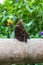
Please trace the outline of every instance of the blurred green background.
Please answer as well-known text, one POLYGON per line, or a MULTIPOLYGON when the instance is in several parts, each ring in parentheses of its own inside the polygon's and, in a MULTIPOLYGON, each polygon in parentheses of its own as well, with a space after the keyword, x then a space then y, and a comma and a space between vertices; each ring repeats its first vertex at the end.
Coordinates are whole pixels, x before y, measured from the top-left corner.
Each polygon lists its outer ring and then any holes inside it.
MULTIPOLYGON (((40 31, 43 31, 43 0, 2 0, 3 2, 2 4, 1 0, 0 1, 0 38, 14 38, 14 29, 17 22, 16 19, 19 18, 23 20, 24 24, 25 27, 28 33, 30 33, 30 38, 39 38, 40 36, 39 35, 40 31)), ((43 65, 43 64, 35 64, 38 65, 43 65)), ((40 37, 43 38, 43 35, 40 37)))
MULTIPOLYGON (((43 30, 43 0, 6 0, 4 1, 2 2, 4 3, 0 3, 0 38, 8 38, 6 37, 10 38, 14 38, 14 29, 17 22, 16 19, 19 18, 23 20, 24 22, 25 27, 28 33, 30 33, 30 38, 39 38, 39 32, 43 30), (11 21, 12 21, 12 25, 6 25, 8 24, 8 20, 11 21)), ((42 37, 43 39, 43 36, 41 36, 42 37)))

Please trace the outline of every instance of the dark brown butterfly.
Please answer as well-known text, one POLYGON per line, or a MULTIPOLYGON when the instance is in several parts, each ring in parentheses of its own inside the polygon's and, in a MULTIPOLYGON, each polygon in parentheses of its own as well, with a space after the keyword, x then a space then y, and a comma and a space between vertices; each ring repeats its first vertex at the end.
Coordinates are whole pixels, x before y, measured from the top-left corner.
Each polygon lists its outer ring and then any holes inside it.
POLYGON ((15 27, 15 38, 19 40, 19 41, 26 42, 27 42, 27 40, 29 37, 29 35, 23 25, 23 21, 21 20, 19 20, 15 27))

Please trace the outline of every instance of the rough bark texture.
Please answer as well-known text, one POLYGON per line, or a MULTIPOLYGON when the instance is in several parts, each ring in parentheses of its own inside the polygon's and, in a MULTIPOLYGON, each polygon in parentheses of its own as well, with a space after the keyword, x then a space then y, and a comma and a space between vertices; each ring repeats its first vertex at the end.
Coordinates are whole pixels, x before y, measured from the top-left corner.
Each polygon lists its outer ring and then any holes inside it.
POLYGON ((20 63, 39 63, 43 62, 43 39, 29 39, 28 38, 27 43, 18 41, 17 39, 0 39, 0 64, 3 64, 1 63, 5 64, 9 63, 10 64, 17 63, 15 64, 20 63))

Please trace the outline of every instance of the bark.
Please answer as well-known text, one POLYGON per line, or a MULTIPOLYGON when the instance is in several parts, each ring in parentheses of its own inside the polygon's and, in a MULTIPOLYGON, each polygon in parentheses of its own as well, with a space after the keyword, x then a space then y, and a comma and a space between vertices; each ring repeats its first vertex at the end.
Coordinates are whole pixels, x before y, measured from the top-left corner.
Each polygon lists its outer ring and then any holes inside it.
POLYGON ((16 39, 0 39, 0 64, 6 64, 6 65, 15 63, 14 64, 22 63, 20 64, 25 63, 25 64, 28 63, 39 63, 43 62, 43 39, 29 39, 28 38, 27 43, 19 41, 16 39), (9 64, 7 64, 7 63, 8 63, 9 64))

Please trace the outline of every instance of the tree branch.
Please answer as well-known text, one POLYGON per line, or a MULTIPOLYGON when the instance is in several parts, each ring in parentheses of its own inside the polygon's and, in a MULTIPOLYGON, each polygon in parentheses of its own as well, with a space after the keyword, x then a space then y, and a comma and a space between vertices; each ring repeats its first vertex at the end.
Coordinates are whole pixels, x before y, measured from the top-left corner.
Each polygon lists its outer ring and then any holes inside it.
POLYGON ((29 39, 28 38, 27 43, 18 41, 17 39, 0 39, 0 63, 7 63, 5 64, 9 63, 13 64, 11 63, 17 63, 15 64, 20 63, 39 63, 43 62, 43 39, 29 39))

